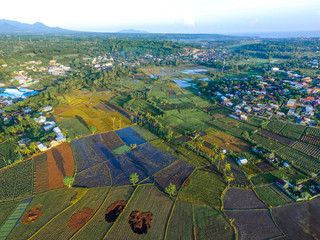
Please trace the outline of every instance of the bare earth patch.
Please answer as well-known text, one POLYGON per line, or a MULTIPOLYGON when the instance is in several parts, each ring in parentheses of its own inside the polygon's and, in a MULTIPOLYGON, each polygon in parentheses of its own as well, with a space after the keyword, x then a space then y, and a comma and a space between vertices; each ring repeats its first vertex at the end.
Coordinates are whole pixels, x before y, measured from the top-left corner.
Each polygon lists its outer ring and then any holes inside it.
POLYGON ((133 232, 139 234, 146 234, 149 228, 151 228, 151 225, 153 221, 153 214, 150 212, 144 212, 136 211, 132 211, 129 217, 129 224, 133 232))
POLYGON ((127 201, 122 200, 120 201, 114 202, 114 203, 110 205, 106 211, 105 216, 105 220, 108 222, 114 222, 116 220, 123 210, 127 203, 127 201))
POLYGON ((22 219, 23 224, 26 224, 33 223, 42 216, 41 206, 37 206, 33 208, 29 210, 28 210, 24 216, 23 221, 22 219))
POLYGON ((70 219, 68 223, 68 226, 71 230, 76 231, 83 227, 90 219, 93 215, 94 215, 95 211, 89 208, 83 208, 82 210, 73 214, 70 219))

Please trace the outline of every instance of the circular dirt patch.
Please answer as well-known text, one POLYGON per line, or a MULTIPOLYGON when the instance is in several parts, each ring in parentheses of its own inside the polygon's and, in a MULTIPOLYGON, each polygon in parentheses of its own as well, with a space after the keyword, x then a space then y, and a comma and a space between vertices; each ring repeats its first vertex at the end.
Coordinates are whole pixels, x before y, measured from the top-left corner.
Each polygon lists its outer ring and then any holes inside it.
POLYGON ((22 219, 23 224, 27 224, 32 223, 34 222, 42 216, 41 206, 37 206, 33 208, 29 210, 28 210, 24 216, 23 221, 22 219))
POLYGON ((82 210, 73 214, 70 219, 68 223, 68 226, 71 230, 76 231, 83 227, 86 223, 87 222, 88 222, 90 218, 94 215, 95 211, 89 208, 83 208, 82 210))
POLYGON ((136 211, 132 211, 129 217, 129 224, 133 232, 139 234, 147 233, 148 229, 151 228, 151 225, 153 221, 153 214, 150 212, 144 212, 136 211))
POLYGON ((115 202, 108 207, 105 214, 105 220, 108 222, 114 222, 121 213, 126 205, 127 203, 127 201, 121 200, 123 201, 119 201, 115 202))

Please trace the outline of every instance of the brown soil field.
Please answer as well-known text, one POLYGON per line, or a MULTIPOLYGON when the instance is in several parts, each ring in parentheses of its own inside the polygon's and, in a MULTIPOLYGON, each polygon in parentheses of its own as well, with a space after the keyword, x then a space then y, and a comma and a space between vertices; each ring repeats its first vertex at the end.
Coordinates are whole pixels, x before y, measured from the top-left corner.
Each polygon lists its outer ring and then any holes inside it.
POLYGON ((255 165, 264 172, 266 172, 271 171, 276 169, 270 164, 264 161, 260 162, 255 164, 255 165))
POLYGON ((151 225, 153 221, 153 214, 150 212, 144 212, 136 211, 132 211, 129 217, 129 224, 133 232, 139 234, 146 234, 149 228, 151 228, 151 225))
POLYGON ((74 213, 71 217, 68 223, 68 228, 69 228, 74 231, 76 231, 83 227, 92 217, 94 215, 95 211, 89 208, 83 208, 81 211, 77 212, 74 213))
POLYGON ((108 207, 105 214, 105 220, 108 222, 114 222, 116 220, 123 210, 127 203, 127 201, 122 200, 120 201, 115 202, 108 207))
POLYGON ((49 190, 60 188, 64 187, 63 180, 65 176, 73 176, 74 174, 75 168, 75 164, 71 147, 66 143, 63 144, 58 146, 54 148, 49 150, 47 153, 48 164, 49 174, 49 190))
POLYGON ((35 157, 34 156, 35 174, 35 192, 36 194, 44 192, 49 190, 48 167, 48 163, 46 153, 42 154, 35 157))
MULTIPOLYGON (((281 232, 273 221, 268 210, 246 210, 244 211, 225 211, 225 212, 229 219, 235 219, 234 224, 238 231, 238 240, 254 240, 271 239, 282 236, 281 232)), ((283 218, 287 218, 283 216, 283 218)))
POLYGON ((320 199, 318 198, 309 201, 287 205, 282 207, 274 208, 273 207, 272 214, 277 224, 288 237, 293 240, 309 240, 320 239, 320 199))
POLYGON ((264 136, 270 137, 271 139, 275 140, 280 143, 282 144, 289 145, 295 142, 295 140, 290 139, 278 134, 274 133, 268 131, 263 129, 259 129, 259 133, 260 133, 264 136))
POLYGON ((125 145, 125 144, 118 135, 114 132, 105 132, 107 133, 102 133, 101 136, 102 141, 107 148, 111 150, 112 150, 121 146, 125 145))
POLYGON ((262 209, 267 207, 262 203, 259 199, 251 189, 241 189, 231 188, 229 189, 228 189, 223 199, 225 209, 262 209))
POLYGON ((24 225, 25 224, 33 223, 42 216, 41 206, 37 206, 33 208, 26 212, 26 215, 25 213, 24 217, 22 221, 24 225))
POLYGON ((211 134, 204 136, 203 139, 211 144, 213 144, 213 143, 218 145, 222 148, 227 150, 231 150, 235 152, 239 152, 246 151, 250 149, 250 145, 240 139, 233 136, 229 134, 219 131, 218 131, 211 134))

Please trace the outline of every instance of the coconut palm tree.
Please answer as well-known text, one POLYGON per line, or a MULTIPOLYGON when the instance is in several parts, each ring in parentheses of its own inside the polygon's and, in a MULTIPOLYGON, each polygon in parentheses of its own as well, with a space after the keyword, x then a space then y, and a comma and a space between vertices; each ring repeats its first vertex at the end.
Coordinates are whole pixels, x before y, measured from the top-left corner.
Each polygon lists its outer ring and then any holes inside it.
POLYGON ((113 126, 113 130, 115 130, 115 119, 117 118, 113 117, 112 116, 113 126))

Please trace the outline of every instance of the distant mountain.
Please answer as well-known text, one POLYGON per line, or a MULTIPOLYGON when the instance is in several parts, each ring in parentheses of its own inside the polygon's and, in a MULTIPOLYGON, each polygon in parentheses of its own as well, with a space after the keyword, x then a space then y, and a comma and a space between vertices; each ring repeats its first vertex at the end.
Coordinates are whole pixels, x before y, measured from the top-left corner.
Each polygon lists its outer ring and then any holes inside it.
POLYGON ((229 35, 238 36, 254 36, 262 38, 316 38, 320 37, 320 31, 296 31, 292 32, 269 32, 251 33, 237 33, 231 34, 229 35))
POLYGON ((123 29, 125 30, 121 30, 121 31, 117 33, 132 33, 141 34, 145 34, 149 32, 145 31, 144 31, 132 29, 123 29))
POLYGON ((4 19, 0 19, 0 33, 51 33, 55 34, 68 33, 72 33, 76 31, 74 31, 68 30, 57 27, 49 27, 42 23, 38 22, 37 22, 33 24, 21 23, 17 21, 8 20, 4 19))

